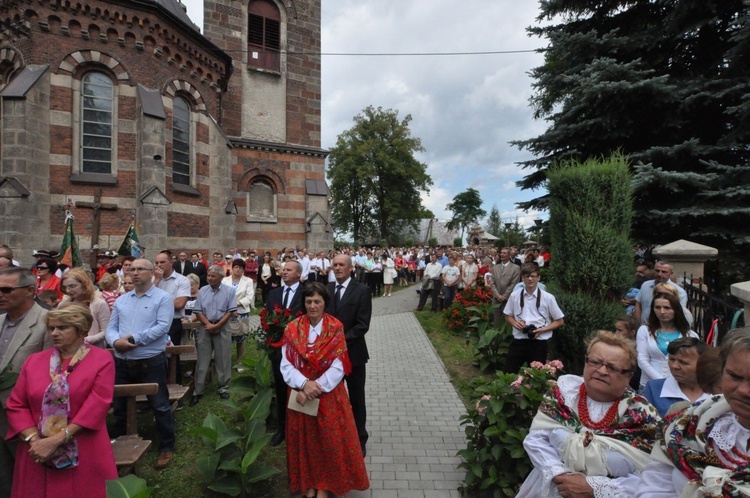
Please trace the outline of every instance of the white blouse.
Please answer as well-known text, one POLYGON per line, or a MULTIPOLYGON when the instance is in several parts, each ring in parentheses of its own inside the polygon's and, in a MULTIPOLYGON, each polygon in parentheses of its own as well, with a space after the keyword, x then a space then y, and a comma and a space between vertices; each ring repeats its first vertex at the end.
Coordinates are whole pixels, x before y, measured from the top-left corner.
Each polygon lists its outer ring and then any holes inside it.
MULTIPOLYGON (((516 498, 560 497, 556 487, 551 480, 558 475, 573 472, 562 463, 562 449, 566 440, 573 435, 565 429, 556 429, 552 430, 531 430, 524 441, 524 447, 535 468, 524 483, 516 498)), ((605 450, 607 464, 614 477, 598 476, 587 476, 586 481, 593 488, 595 498, 631 497, 640 484, 640 478, 633 463, 620 453, 612 450, 605 450)), ((559 378, 558 383, 565 405, 571 408, 576 414, 580 387, 584 378, 572 375, 564 375, 559 378)), ((601 420, 612 405, 612 402, 600 402, 587 398, 587 405, 591 419, 595 421, 601 420)))
MULTIPOLYGON (((343 380, 344 374, 343 364, 340 359, 336 358, 322 375, 316 379, 310 379, 317 381, 324 393, 330 392, 343 380)), ((286 356, 288 345, 284 344, 282 347, 282 358, 280 368, 285 383, 294 389, 301 390, 303 383, 308 379, 296 368, 289 362, 286 356)), ((311 325, 308 334, 308 343, 313 344, 319 336, 323 321, 322 319, 316 326, 311 325)))
MULTIPOLYGON (((642 474, 642 485, 633 498, 677 498, 689 480, 682 472, 672 465, 657 461, 653 461, 647 465, 642 474)), ((736 447, 740 452, 745 453, 750 437, 750 430, 740 425, 734 414, 730 412, 723 415, 716 421, 709 435, 710 440, 716 453, 729 469, 735 466, 726 460, 718 449, 729 451, 736 447)))

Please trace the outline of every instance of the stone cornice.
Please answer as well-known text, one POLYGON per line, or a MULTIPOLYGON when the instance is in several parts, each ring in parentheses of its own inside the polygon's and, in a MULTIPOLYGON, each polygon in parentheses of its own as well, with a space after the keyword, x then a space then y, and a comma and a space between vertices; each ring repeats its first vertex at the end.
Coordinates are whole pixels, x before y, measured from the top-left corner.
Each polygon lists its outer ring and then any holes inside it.
POLYGON ((236 137, 228 137, 232 146, 236 148, 248 149, 252 150, 290 154, 322 158, 327 158, 329 151, 321 148, 264 141, 252 139, 236 137))

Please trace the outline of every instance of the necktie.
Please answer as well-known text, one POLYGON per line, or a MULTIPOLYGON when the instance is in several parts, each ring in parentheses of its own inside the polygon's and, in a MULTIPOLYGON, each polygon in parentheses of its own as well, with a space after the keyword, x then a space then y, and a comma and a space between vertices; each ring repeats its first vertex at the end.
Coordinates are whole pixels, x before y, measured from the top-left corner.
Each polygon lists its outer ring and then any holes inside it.
POLYGON ((343 287, 343 285, 339 284, 336 286, 336 290, 334 296, 334 309, 337 311, 341 296, 341 290, 343 287))
POLYGON ((197 268, 197 262, 194 262, 194 269, 197 268))
POLYGON ((284 309, 288 308, 288 303, 289 293, 291 290, 290 286, 289 288, 288 286, 285 291, 284 297, 283 299, 282 308, 284 309))

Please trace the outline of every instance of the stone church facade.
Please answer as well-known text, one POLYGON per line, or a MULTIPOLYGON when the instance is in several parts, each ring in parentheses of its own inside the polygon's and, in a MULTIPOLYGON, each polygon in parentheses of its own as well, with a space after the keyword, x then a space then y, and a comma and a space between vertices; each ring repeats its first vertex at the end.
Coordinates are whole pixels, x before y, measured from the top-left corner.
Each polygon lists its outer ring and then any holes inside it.
POLYGON ((191 22, 178 0, 4 0, 0 6, 0 126, 0 243, 8 244, 23 262, 35 248, 58 248, 62 239, 66 209, 75 215, 75 230, 84 254, 95 242, 102 248, 117 249, 132 220, 149 257, 164 248, 210 252, 235 247, 273 250, 296 245, 320 249, 333 247, 327 184, 323 175, 326 152, 320 148, 320 0, 205 0, 204 34, 191 22))

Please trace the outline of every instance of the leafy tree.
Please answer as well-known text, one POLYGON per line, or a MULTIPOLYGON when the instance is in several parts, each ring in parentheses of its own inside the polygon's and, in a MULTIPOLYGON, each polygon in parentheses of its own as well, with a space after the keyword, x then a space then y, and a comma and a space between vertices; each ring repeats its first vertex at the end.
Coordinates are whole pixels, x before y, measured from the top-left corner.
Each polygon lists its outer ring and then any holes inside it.
POLYGON ((473 188, 469 188, 465 191, 458 194, 454 197, 452 202, 447 205, 447 209, 453 212, 453 216, 451 220, 447 225, 447 229, 461 228, 461 238, 463 241, 465 229, 479 218, 485 216, 486 212, 481 208, 482 202, 479 192, 473 188))
POLYGON ((502 220, 498 209, 496 205, 493 205, 491 209, 490 213, 486 220, 484 228, 486 232, 497 237, 499 237, 503 228, 502 225, 502 220))
MULTIPOLYGON (((746 255, 750 241, 750 151, 750 98, 750 3, 737 0, 634 2, 630 0, 596 1, 547 0, 540 2, 539 26, 529 28, 528 33, 548 39, 544 64, 532 71, 536 93, 531 99, 535 117, 549 121, 549 128, 537 137, 513 143, 535 156, 521 164, 532 171, 518 185, 528 190, 543 187, 551 165, 571 158, 583 162, 619 151, 628 156, 634 176, 634 233, 637 239, 659 244, 683 237, 720 248, 720 256, 736 255, 732 266, 748 272, 746 255)), ((548 195, 520 204, 523 209, 547 207, 548 195)))
POLYGON ((379 239, 386 239, 396 235, 403 224, 415 224, 424 208, 421 203, 421 192, 428 192, 432 181, 426 172, 426 165, 415 159, 414 154, 423 151, 420 138, 412 137, 409 128, 411 115, 399 120, 398 111, 369 106, 354 118, 354 126, 340 135, 335 146, 329 151, 327 175, 331 182, 333 223, 336 230, 352 232, 354 240, 360 240, 366 235, 374 235, 379 239))

